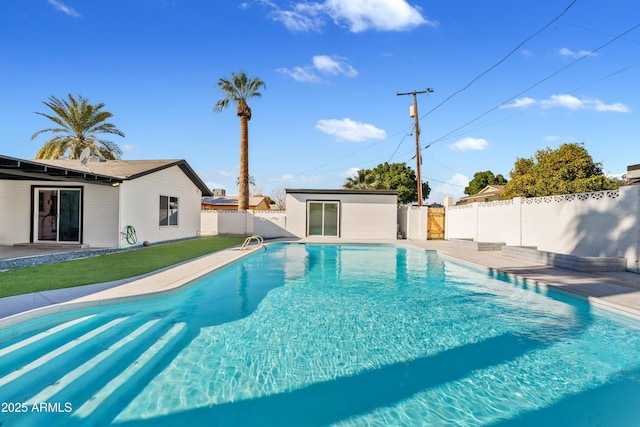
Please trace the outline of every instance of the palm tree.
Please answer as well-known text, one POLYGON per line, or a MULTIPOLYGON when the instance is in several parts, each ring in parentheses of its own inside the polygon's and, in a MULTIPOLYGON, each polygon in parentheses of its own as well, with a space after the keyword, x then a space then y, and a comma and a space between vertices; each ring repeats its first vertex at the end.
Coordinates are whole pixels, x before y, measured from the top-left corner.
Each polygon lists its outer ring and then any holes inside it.
POLYGON ((259 77, 249 78, 244 70, 237 73, 231 72, 231 79, 220 78, 217 84, 224 94, 224 98, 218 101, 214 107, 214 111, 221 111, 225 109, 231 100, 237 107, 237 114, 240 118, 240 166, 239 189, 239 197, 238 210, 244 210, 248 209, 249 199, 249 173, 248 150, 248 122, 251 118, 251 110, 247 104, 246 99, 254 97, 261 97, 261 93, 257 91, 262 87, 266 88, 265 84, 259 77))
POLYGON ((85 148, 89 147, 93 152, 102 156, 107 159, 120 159, 122 151, 114 142, 99 138, 96 134, 112 134, 124 137, 124 133, 116 128, 114 124, 104 122, 114 115, 110 112, 102 111, 103 103, 93 105, 80 95, 77 100, 69 93, 67 102, 50 95, 49 102, 42 102, 52 110, 54 114, 34 112, 51 120, 59 126, 40 130, 33 134, 31 140, 35 139, 40 133, 52 132, 55 136, 48 140, 36 154, 36 159, 54 159, 64 155, 68 150, 70 159, 77 159, 85 148))
POLYGON ((376 181, 376 176, 372 174, 370 170, 363 169, 359 169, 354 177, 348 177, 343 187, 346 189, 358 189, 362 190, 367 189, 379 189, 381 188, 380 184, 376 181))

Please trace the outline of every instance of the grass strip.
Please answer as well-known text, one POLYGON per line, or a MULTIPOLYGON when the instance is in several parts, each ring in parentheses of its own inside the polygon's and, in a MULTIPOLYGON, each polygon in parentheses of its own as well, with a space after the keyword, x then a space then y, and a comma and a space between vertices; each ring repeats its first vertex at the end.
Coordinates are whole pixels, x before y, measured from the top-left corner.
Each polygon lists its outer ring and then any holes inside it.
POLYGON ((30 267, 11 270, 0 273, 0 298, 16 295, 66 288, 125 279, 148 273, 240 244, 244 241, 244 237, 210 237, 146 247, 123 252, 30 267))

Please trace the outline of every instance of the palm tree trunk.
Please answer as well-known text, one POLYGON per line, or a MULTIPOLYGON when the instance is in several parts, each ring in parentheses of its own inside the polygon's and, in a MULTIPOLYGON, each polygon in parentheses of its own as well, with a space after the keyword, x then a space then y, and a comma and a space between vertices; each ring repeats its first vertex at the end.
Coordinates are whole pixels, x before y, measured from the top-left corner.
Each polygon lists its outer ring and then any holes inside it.
POLYGON ((240 164, 239 187, 239 191, 238 210, 247 210, 249 206, 249 170, 248 147, 248 117, 243 114, 240 118, 241 135, 240 140, 240 164))

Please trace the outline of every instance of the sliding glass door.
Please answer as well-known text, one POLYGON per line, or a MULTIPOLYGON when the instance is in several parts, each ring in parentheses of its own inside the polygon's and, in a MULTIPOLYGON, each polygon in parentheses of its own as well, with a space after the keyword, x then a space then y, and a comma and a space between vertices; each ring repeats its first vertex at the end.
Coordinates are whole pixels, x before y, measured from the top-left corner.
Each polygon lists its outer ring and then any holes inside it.
POLYGON ((308 227, 307 232, 308 236, 339 236, 339 203, 334 201, 329 202, 323 201, 325 202, 308 202, 307 209, 307 223, 308 227))
POLYGON ((54 242, 79 243, 81 239, 81 189, 49 188, 38 188, 35 192, 37 210, 34 223, 35 240, 39 242, 54 242))

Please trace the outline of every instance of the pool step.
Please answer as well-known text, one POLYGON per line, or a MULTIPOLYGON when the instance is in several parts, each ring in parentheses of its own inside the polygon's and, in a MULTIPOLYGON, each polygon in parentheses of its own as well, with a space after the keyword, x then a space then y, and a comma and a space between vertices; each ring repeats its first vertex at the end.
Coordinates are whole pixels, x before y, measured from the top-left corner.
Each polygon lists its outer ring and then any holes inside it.
POLYGON ((0 376, 0 395, 22 402, 43 387, 58 380, 62 374, 74 369, 121 338, 123 331, 132 330, 139 321, 139 315, 114 317, 110 316, 91 316, 90 321, 76 322, 72 325, 68 322, 35 334, 5 347, 0 362, 4 369, 0 376))
POLYGON ((47 353, 40 357, 0 378, 0 389, 19 378, 30 373, 58 357, 85 343, 123 321, 127 318, 117 318, 101 326, 86 333, 80 337, 68 342, 52 351, 47 353))
POLYGON ((98 365, 106 359, 113 356, 116 352, 139 337, 145 332, 159 321, 159 319, 153 319, 140 326, 133 332, 120 340, 64 376, 54 383, 44 389, 36 395, 26 401, 27 404, 31 404, 50 401, 52 397, 59 393, 68 386, 85 375, 89 375, 92 370, 98 367, 98 365))
MULTIPOLYGON (((0 425, 30 425, 34 422, 50 426, 59 425, 63 426, 84 425, 90 422, 84 418, 89 417, 96 423, 101 416, 114 417, 124 408, 122 401, 112 401, 111 393, 124 387, 132 389, 132 398, 138 393, 140 384, 145 384, 144 379, 154 373, 164 357, 174 349, 186 332, 186 325, 182 323, 175 324, 169 319, 152 319, 142 324, 126 324, 123 318, 118 328, 114 329, 119 339, 106 347, 101 343, 84 341, 87 346, 96 347, 101 351, 90 353, 86 352, 82 360, 73 359, 77 363, 63 371, 55 364, 37 363, 38 376, 33 376, 16 379, 18 383, 23 379, 22 384, 10 384, 0 388, 0 394, 13 401, 23 402, 28 405, 38 405, 43 402, 58 402, 60 408, 64 408, 65 403, 71 404, 72 413, 36 413, 32 417, 28 414, 0 414, 0 425), (105 412, 105 407, 115 407, 119 407, 115 413, 105 412)), ((94 340, 100 339, 100 331, 94 334, 94 340)), ((59 348, 50 353, 56 354, 60 352, 59 348)), ((48 357, 43 354, 39 360, 48 357)))
POLYGON ((104 422, 105 417, 114 418, 126 407, 130 399, 123 399, 129 393, 123 393, 125 388, 135 391, 131 399, 139 392, 139 384, 147 384, 141 380, 156 371, 155 365, 161 361, 164 355, 170 352, 179 341, 179 338, 185 334, 187 327, 185 323, 176 323, 157 341, 150 347, 136 360, 105 386, 91 397, 71 415, 76 420, 82 420, 82 423, 92 425, 100 421, 104 422))
POLYGON ((18 336, 6 341, 6 345, 0 349, 0 377, 7 375, 12 369, 12 367, 25 365, 40 357, 50 349, 58 347, 63 345, 70 341, 74 340, 113 319, 113 317, 103 317, 95 315, 88 315, 80 318, 65 322, 56 326, 52 326, 45 330, 28 333, 22 336, 18 336))

